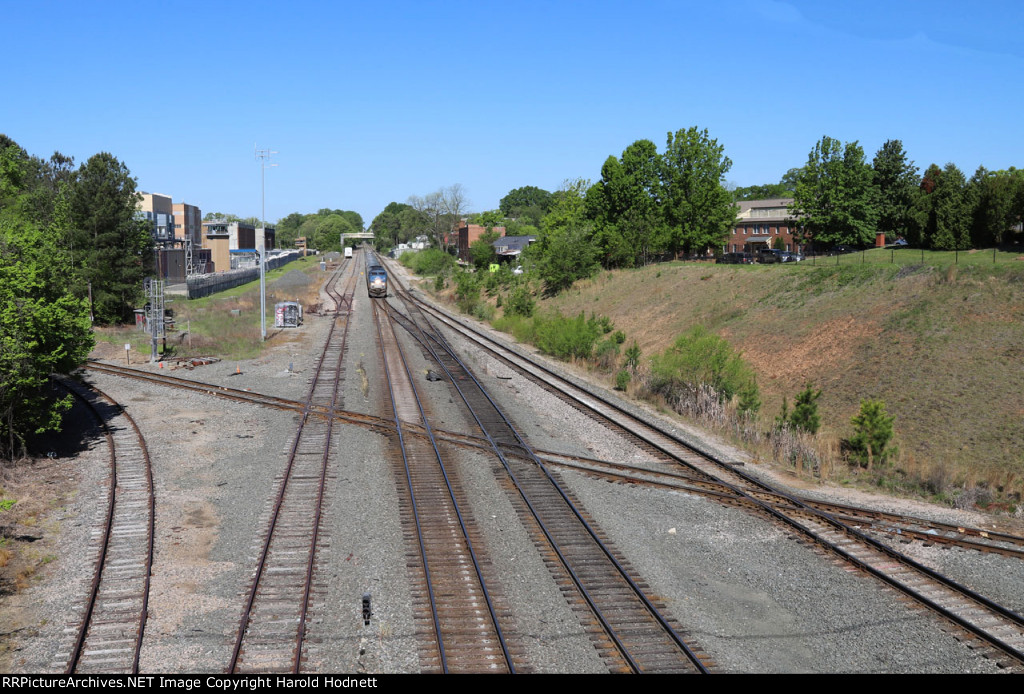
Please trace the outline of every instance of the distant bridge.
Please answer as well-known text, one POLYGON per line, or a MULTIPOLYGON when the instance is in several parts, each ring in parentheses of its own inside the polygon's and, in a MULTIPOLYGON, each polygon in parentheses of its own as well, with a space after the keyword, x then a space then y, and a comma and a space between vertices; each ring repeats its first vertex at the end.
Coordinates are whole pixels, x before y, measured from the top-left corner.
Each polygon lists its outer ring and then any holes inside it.
POLYGON ((341 234, 341 241, 343 246, 347 240, 351 240, 364 239, 372 241, 374 238, 374 234, 371 232, 361 232, 357 233, 353 233, 341 234))

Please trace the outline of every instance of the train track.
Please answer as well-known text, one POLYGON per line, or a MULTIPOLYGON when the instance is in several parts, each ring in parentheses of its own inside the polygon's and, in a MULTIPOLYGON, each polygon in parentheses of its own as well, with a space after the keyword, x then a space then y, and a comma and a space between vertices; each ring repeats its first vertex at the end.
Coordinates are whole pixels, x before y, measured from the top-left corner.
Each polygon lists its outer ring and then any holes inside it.
MULTIPOLYGON (((927 544, 950 546, 1024 559, 1024 537, 988 528, 978 528, 939 522, 933 520, 799 497, 801 502, 830 514, 845 522, 859 526, 898 542, 917 540, 927 544)), ((255 405, 302 413, 306 409, 305 402, 266 395, 256 392, 185 379, 167 374, 89 360, 83 367, 88 370, 255 405)), ((534 450, 543 461, 589 470, 591 474, 614 479, 621 469, 621 481, 642 484, 655 484, 642 476, 656 472, 632 466, 621 466, 612 462, 574 456, 552 451, 534 450)), ((691 481, 687 486, 679 482, 676 487, 693 493, 740 501, 727 487, 710 480, 706 476, 691 474, 672 463, 657 473, 664 477, 691 481)), ((336 408, 330 415, 339 421, 386 434, 394 433, 395 427, 393 419, 336 408)), ((440 440, 459 446, 490 450, 490 445, 484 436, 434 429, 433 434, 440 440)), ((423 425, 407 423, 405 434, 426 436, 423 425)), ((311 405, 308 409, 310 416, 329 417, 327 408, 311 405)), ((784 497, 762 492, 762 499, 774 499, 774 503, 787 503, 784 497)), ((510 455, 517 454, 514 446, 504 451, 510 455)))
POLYGON ((412 547, 407 564, 411 574, 417 614, 421 666, 427 671, 515 673, 518 665, 502 630, 500 614, 507 618, 508 610, 502 607, 498 584, 454 468, 447 466, 430 428, 428 414, 413 382, 405 356, 381 302, 371 301, 397 437, 397 455, 390 456, 398 468, 395 479, 405 481, 399 492, 408 544, 412 547), (404 436, 405 422, 422 424, 427 438, 404 436))
POLYGON ((246 597, 228 669, 230 673, 300 672, 303 662, 305 635, 312 593, 320 523, 332 450, 332 440, 339 389, 344 375, 344 357, 351 305, 356 279, 352 263, 345 263, 326 284, 337 302, 330 332, 319 358, 272 510, 250 588, 246 597), (333 285, 347 274, 345 291, 339 295, 333 285), (314 406, 328 413, 326 417, 309 416, 314 406))
POLYGON ((96 534, 96 555, 94 573, 79 624, 65 630, 71 637, 65 660, 54 664, 68 674, 111 673, 137 674, 147 618, 150 584, 154 551, 155 503, 151 465, 144 438, 135 422, 117 403, 100 391, 88 388, 70 379, 60 381, 94 416, 105 438, 109 452, 110 472, 107 494, 108 505, 102 528, 96 534))
POLYGON ((526 443, 469 370, 441 338, 430 330, 423 315, 416 317, 406 303, 410 315, 403 317, 392 310, 392 315, 413 333, 445 372, 504 467, 518 497, 520 515, 534 531, 534 537, 556 579, 580 615, 586 614, 585 624, 596 646, 613 671, 675 673, 708 672, 714 665, 701 649, 683 638, 678 625, 665 614, 665 607, 648 597, 645 586, 632 577, 637 573, 618 557, 605 538, 526 443), (505 453, 512 448, 514 455, 505 453))
POLYGON ((572 405, 631 439, 639 441, 697 477, 720 485, 746 504, 904 594, 940 615, 990 647, 989 655, 1001 664, 1018 669, 1024 668, 1024 617, 924 566, 850 525, 831 513, 775 489, 729 464, 634 415, 610 400, 564 378, 559 374, 508 349, 436 308, 410 296, 410 302, 453 331, 572 405))
MULTIPOLYGON (((675 441, 684 454, 675 456, 665 452, 666 445, 643 434, 648 450, 658 450, 663 457, 676 460, 674 472, 688 479, 680 484, 694 484, 705 492, 771 515, 770 509, 782 511, 809 536, 817 533, 822 547, 841 547, 847 544, 848 532, 829 545, 826 539, 834 525, 815 526, 822 514, 832 517, 845 527, 852 525, 867 525, 870 511, 848 507, 820 506, 808 515, 805 507, 817 506, 817 502, 791 498, 761 485, 748 483, 741 472, 726 464, 723 469, 701 465, 703 453, 687 447, 685 442, 675 441), (679 469, 679 458, 698 461, 686 470, 679 469)), ((1019 557, 1019 538, 990 531, 933 524, 923 525, 919 519, 900 519, 889 516, 877 516, 873 523, 876 532, 898 533, 899 537, 915 536, 926 542, 953 542, 982 551, 997 551, 1019 557)), ((378 431, 396 433, 396 423, 383 418, 348 413, 336 406, 307 404, 278 398, 270 398, 248 391, 227 389, 188 381, 190 385, 174 384, 180 387, 189 387, 222 397, 231 397, 262 406, 271 406, 305 413, 313 419, 348 421, 378 431)), ((463 446, 499 448, 508 459, 529 459, 530 454, 512 438, 489 443, 486 437, 436 431, 436 438, 463 446)), ((884 554, 861 556, 854 549, 846 559, 869 572, 889 573, 896 583, 912 584, 920 582, 919 576, 913 573, 900 578, 900 571, 885 566, 889 561, 884 554)), ((940 612, 952 614, 951 619, 970 631, 975 618, 965 618, 963 625, 956 618, 956 614, 973 608, 943 606, 961 601, 954 589, 950 597, 939 595, 915 599, 940 612)), ((1016 646, 1013 619, 1011 614, 1009 626, 1004 623, 1008 635, 1003 644, 995 643, 1004 653, 1021 650, 1016 646)), ((403 432, 421 440, 427 436, 423 424, 403 422, 403 432)), ((546 463, 567 464, 558 453, 542 453, 536 456, 546 463)), ((116 367, 93 364, 90 368, 110 370, 121 375, 126 374, 116 367)), ((619 480, 634 483, 632 471, 622 471, 619 480)), ((542 373, 532 377, 544 382, 552 381, 552 376, 542 373)), ((175 380, 159 374, 160 382, 170 384, 175 380)), ((614 426, 636 430, 635 424, 614 426)), ((589 410, 594 418, 608 416, 589 410)), ((429 342, 433 339, 421 335, 418 339, 429 342)), ((141 372, 148 379, 158 375, 141 372)), ((590 461, 583 464, 596 464, 608 461, 590 461)), ((613 477, 615 473, 606 470, 603 474, 613 477)), ((588 392, 586 398, 600 397, 588 392)), ((978 635, 993 643, 985 634, 978 635)), ((666 433, 670 443, 675 438, 666 433)), ((1020 661, 1010 653, 1010 660, 1020 661)), ((990 630, 998 633, 998 626, 990 630)))

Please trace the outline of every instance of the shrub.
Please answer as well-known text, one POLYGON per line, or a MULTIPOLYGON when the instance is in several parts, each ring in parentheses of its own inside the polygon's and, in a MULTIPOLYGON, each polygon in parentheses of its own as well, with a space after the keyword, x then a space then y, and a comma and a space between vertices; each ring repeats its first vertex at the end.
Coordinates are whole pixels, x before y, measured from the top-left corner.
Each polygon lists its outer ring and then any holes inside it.
POLYGON ((434 248, 430 248, 415 252, 408 252, 401 255, 400 262, 418 275, 442 275, 456 266, 455 258, 442 250, 434 248))
POLYGON ((875 462, 883 465, 896 454, 896 447, 889 445, 894 433, 893 424, 895 417, 887 415, 883 400, 866 399, 861 401, 860 413, 851 419, 855 432, 853 438, 847 442, 852 459, 862 466, 870 469, 875 462))
POLYGON ((814 391, 811 385, 807 384, 804 390, 797 395, 793 412, 789 417, 789 422, 794 429, 812 434, 816 434, 820 427, 820 418, 817 407, 817 401, 821 394, 820 390, 814 391))
POLYGON ((557 313, 544 316, 538 316, 534 319, 536 334, 536 343, 539 349, 558 358, 566 360, 574 357, 583 359, 590 358, 596 341, 602 333, 597 321, 593 317, 587 320, 582 312, 573 318, 567 318, 557 313))
POLYGON ((710 332, 702 326, 696 326, 677 339, 673 346, 652 359, 651 389, 664 395, 671 401, 678 401, 684 398, 684 390, 695 394, 703 385, 711 388, 722 402, 729 402, 736 396, 740 412, 756 412, 760 405, 759 391, 753 370, 724 339, 710 332))
POLYGON ((619 344, 613 339, 606 339, 597 343, 595 358, 598 368, 608 371, 612 370, 618 360, 619 352, 619 344))
POLYGON ((615 381, 615 386, 616 390, 622 391, 626 390, 631 379, 631 375, 629 371, 624 368, 617 373, 615 381))
POLYGON ((625 354, 624 367, 635 371, 639 365, 639 361, 641 354, 641 350, 635 340, 634 343, 626 350, 625 354))
POLYGON ((481 284, 475 273, 465 272, 457 272, 454 277, 456 284, 456 296, 457 304, 462 311, 471 314, 480 300, 480 294, 481 284))
POLYGON ((530 293, 526 287, 516 287, 509 295, 505 308, 505 314, 518 315, 526 317, 530 317, 534 314, 535 303, 530 293))
POLYGON ((488 322, 494 318, 495 310, 491 305, 485 302, 478 302, 473 306, 471 314, 475 318, 483 322, 488 322))
POLYGON ((506 312, 504 316, 493 321, 493 325, 495 329, 511 334, 519 341, 524 343, 535 344, 536 338, 535 321, 529 318, 520 315, 512 314, 506 312))

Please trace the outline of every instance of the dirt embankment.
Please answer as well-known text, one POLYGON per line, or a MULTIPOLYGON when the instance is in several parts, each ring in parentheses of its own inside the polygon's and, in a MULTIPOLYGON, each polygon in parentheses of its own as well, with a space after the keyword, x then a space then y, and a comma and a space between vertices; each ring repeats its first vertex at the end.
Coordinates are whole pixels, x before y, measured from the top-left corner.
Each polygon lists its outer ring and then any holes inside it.
POLYGON ((646 357, 669 347, 679 334, 700 323, 729 340, 756 369, 762 394, 762 418, 769 422, 808 383, 823 391, 819 403, 823 427, 820 435, 836 441, 852 434, 851 420, 865 398, 882 399, 895 419, 896 438, 907 473, 934 482, 934 488, 981 485, 1013 501, 1024 489, 1024 429, 1018 425, 1024 408, 1024 371, 1020 367, 1024 337, 1024 281, 1017 266, 969 266, 953 270, 927 267, 797 266, 742 267, 683 264, 604 273, 543 304, 568 314, 583 312, 609 316, 631 343, 636 338, 646 357))

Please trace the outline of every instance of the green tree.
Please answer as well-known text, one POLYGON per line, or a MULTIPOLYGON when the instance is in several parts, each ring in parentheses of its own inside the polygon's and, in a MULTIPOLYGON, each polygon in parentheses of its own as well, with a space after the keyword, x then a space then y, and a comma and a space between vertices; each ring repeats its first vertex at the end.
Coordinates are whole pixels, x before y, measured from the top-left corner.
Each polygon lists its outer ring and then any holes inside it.
POLYGON ((526 186, 512 190, 500 200, 499 207, 504 217, 513 218, 534 226, 539 226, 541 219, 550 209, 553 203, 552 193, 534 186, 526 186))
POLYGON ((299 229, 305 220, 305 216, 299 212, 294 212, 277 221, 275 228, 277 246, 281 248, 289 248, 293 247, 296 240, 300 236, 299 229))
POLYGON ((863 150, 856 141, 844 144, 825 135, 809 154, 808 161, 798 178, 791 211, 795 216, 799 216, 806 232, 816 244, 841 244, 866 245, 874 242, 878 215, 875 189, 872 183, 872 170, 866 163, 863 150))
POLYGON ((148 223, 137 216, 137 204, 140 197, 136 190, 136 182, 126 166, 109 153, 101 153, 93 156, 79 168, 77 178, 70 191, 70 211, 73 273, 81 295, 85 295, 87 285, 91 284, 94 316, 99 323, 123 322, 129 320, 142 297, 144 278, 153 272, 153 243, 148 223))
POLYGON ((733 201, 760 200, 789 197, 792 191, 787 188, 785 184, 781 183, 767 184, 738 187, 732 190, 733 201))
POLYGON ((872 399, 861 400, 860 411, 851 420, 855 433, 849 444, 853 459, 863 466, 870 469, 874 463, 884 464, 897 454, 895 446, 889 446, 894 434, 893 424, 896 417, 887 415, 884 401, 872 399))
POLYGON ((661 201, 661 158, 650 140, 639 140, 627 147, 620 160, 611 155, 602 168, 602 179, 587 192, 586 199, 588 214, 595 222, 595 240, 601 252, 602 264, 606 267, 629 267, 646 264, 654 253, 661 252, 667 241, 667 233, 661 201))
POLYGON ((809 383, 804 390, 797 395, 793 412, 789 416, 789 423, 797 430, 804 431, 813 435, 817 433, 820 427, 820 417, 818 413, 817 401, 821 394, 821 390, 815 391, 809 383))
POLYGON ((313 246, 322 251, 340 251, 342 234, 356 233, 362 229, 356 230, 346 218, 338 214, 331 214, 324 217, 318 217, 315 223, 315 230, 312 236, 313 246))
POLYGON ((551 210, 542 220, 541 233, 537 243, 531 245, 525 253, 526 258, 536 264, 538 273, 545 284, 545 291, 549 294, 555 294, 571 286, 576 280, 591 276, 599 267, 597 256, 598 250, 593 241, 592 225, 587 219, 584 193, 589 188, 589 181, 577 179, 572 181, 566 181, 551 210))
POLYGON ((1024 170, 1018 170, 1012 167, 1007 171, 989 171, 980 166, 969 182, 971 213, 971 237, 973 244, 977 247, 997 245, 1003 243, 1009 231, 1020 221, 1023 210, 1018 203, 1024 191, 1024 170))
POLYGON ((702 252, 722 245, 730 228, 736 220, 736 210, 731 196, 724 186, 725 176, 733 163, 724 154, 724 147, 708 136, 708 131, 692 127, 687 130, 679 130, 674 134, 668 133, 666 149, 661 158, 661 183, 666 221, 670 227, 669 248, 674 254, 683 249, 687 254, 702 252))
POLYGON ((473 216, 470 221, 474 224, 488 228, 502 227, 505 226, 505 218, 500 210, 489 210, 473 216))
POLYGON ((479 270, 486 270, 490 264, 496 262, 497 254, 492 244, 500 237, 499 233, 494 231, 487 231, 470 244, 470 256, 472 264, 479 270))
POLYGON ((920 236, 915 209, 920 180, 918 169, 913 162, 908 160, 901 141, 897 140, 888 140, 877 152, 872 163, 873 181, 877 190, 878 202, 878 215, 877 230, 886 233, 887 239, 894 240, 899 237, 914 241, 920 236))
POLYGON ((44 177, 35 176, 43 170, 8 138, 0 138, 0 451, 8 459, 25 452, 25 435, 59 429, 62 414, 70 405, 70 396, 55 400, 48 392, 47 383, 51 373, 68 373, 80 365, 92 347, 93 341, 87 302, 72 292, 70 255, 62 243, 69 235, 70 217, 66 182, 60 180, 44 217, 49 220, 45 228, 40 225, 38 216, 39 186, 44 184, 44 177))
POLYGON ((971 207, 967 187, 967 183, 963 173, 953 163, 949 163, 941 170, 933 163, 926 172, 921 187, 924 192, 920 206, 923 211, 924 242, 927 247, 937 250, 953 250, 970 248, 971 207))

